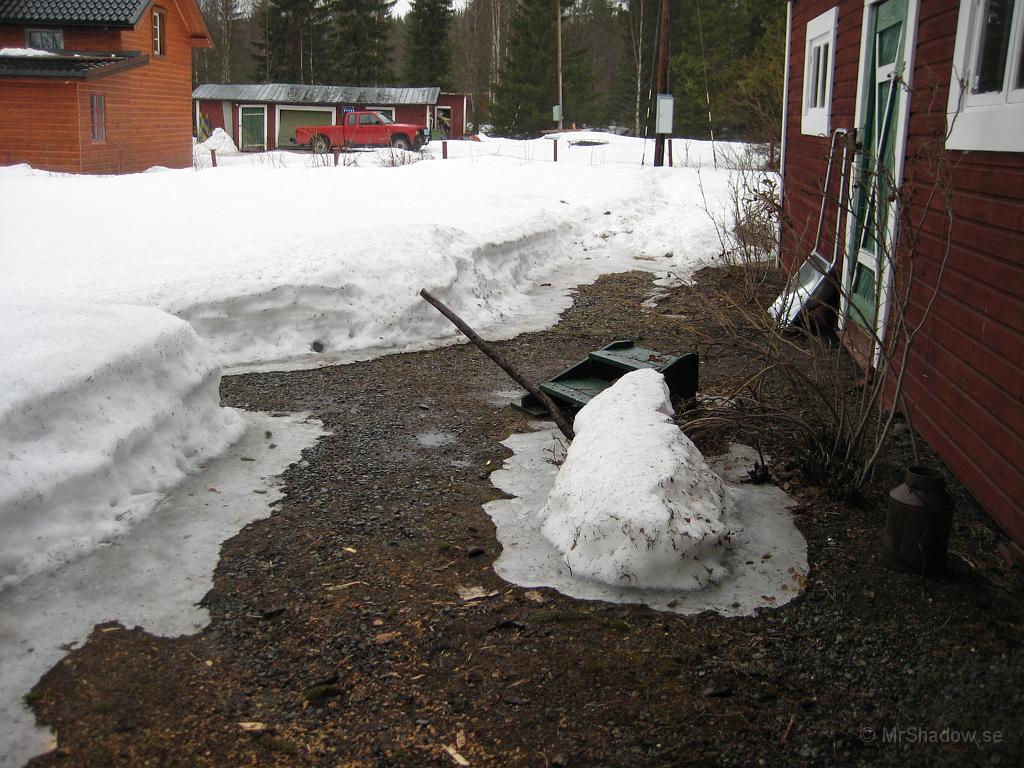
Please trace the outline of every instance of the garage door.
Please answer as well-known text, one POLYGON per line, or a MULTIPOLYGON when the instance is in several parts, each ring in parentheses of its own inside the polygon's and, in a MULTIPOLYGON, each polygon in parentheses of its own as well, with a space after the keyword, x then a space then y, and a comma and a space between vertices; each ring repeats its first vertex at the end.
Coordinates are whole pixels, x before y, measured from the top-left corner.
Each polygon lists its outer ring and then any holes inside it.
POLYGON ((295 129, 300 126, 334 125, 334 111, 330 109, 316 110, 280 109, 280 113, 277 146, 281 148, 287 148, 295 146, 295 129))

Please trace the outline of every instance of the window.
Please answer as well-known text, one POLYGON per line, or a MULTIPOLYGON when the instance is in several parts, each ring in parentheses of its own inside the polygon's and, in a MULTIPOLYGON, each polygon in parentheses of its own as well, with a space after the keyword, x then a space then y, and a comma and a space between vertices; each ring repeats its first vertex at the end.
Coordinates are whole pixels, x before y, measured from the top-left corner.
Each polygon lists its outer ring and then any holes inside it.
POLYGON ((153 53, 156 57, 165 55, 165 44, 166 34, 165 30, 166 14, 163 9, 154 8, 152 15, 153 37, 153 53))
POLYGON ((946 146, 952 149, 1024 152, 1024 62, 1024 0, 961 0, 947 110, 948 135, 946 146))
POLYGON ((380 124, 379 119, 374 114, 370 113, 364 113, 359 115, 359 125, 363 126, 370 125, 376 125, 380 124))
POLYGON ((90 115, 91 137, 93 141, 101 141, 105 140, 105 95, 90 95, 90 115))
POLYGON ((63 35, 63 31, 58 29, 29 29, 26 34, 26 47, 33 49, 50 51, 63 50, 64 46, 63 35))
POLYGON ((355 126, 357 116, 354 112, 350 112, 345 115, 345 124, 349 126, 355 126))
POLYGON ((835 54, 835 38, 837 18, 837 8, 833 8, 808 22, 806 29, 806 37, 801 132, 810 135, 827 135, 830 130, 830 111, 832 92, 832 77, 835 54))
POLYGON ((369 106, 365 108, 369 111, 375 112, 386 118, 384 122, 395 122, 395 107, 369 106))

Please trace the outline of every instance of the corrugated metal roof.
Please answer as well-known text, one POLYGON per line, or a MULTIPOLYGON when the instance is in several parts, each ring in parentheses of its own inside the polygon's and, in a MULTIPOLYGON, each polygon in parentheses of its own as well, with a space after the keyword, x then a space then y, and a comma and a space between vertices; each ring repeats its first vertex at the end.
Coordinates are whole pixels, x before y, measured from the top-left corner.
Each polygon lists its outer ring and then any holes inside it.
POLYGON ((133 27, 148 5, 149 0, 0 0, 0 23, 17 23, 79 26, 90 26, 133 27))
POLYGON ((287 84, 202 84, 193 91, 193 99, 294 104, 343 104, 384 106, 418 104, 435 104, 440 94, 440 87, 396 88, 384 87, 335 86, 287 84))

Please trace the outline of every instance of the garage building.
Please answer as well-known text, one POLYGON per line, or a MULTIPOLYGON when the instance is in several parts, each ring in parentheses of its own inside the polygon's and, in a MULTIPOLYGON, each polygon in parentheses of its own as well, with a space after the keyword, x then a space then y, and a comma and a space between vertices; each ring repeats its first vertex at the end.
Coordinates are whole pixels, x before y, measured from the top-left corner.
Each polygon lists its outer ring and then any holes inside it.
POLYGON ((243 152, 295 147, 295 129, 302 125, 335 125, 340 123, 345 112, 356 110, 371 110, 381 112, 396 121, 428 126, 434 138, 463 138, 467 132, 466 117, 471 106, 469 94, 443 94, 438 87, 405 88, 279 84, 202 84, 193 91, 196 125, 224 129, 243 152))

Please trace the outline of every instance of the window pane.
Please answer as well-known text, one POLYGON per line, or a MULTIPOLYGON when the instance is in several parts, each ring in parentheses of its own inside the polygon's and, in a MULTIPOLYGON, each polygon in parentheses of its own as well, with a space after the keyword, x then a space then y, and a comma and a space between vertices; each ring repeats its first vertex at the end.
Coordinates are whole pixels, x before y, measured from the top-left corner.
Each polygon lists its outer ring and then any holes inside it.
POLYGON ((972 91, 976 93, 998 92, 1003 89, 1011 24, 1013 13, 1014 0, 988 0, 978 21, 981 26, 975 76, 972 91))
POLYGON ((27 42, 29 48, 41 50, 59 50, 63 49, 63 34, 62 30, 29 30, 27 42))
POLYGON ((817 108, 819 105, 817 101, 818 85, 818 81, 820 69, 820 64, 821 50, 820 46, 815 46, 812 50, 812 61, 809 73, 810 79, 808 92, 809 96, 807 105, 811 108, 817 108))
POLYGON ((895 62, 899 45, 902 28, 902 24, 895 24, 879 32, 877 46, 878 66, 886 65, 895 62))
POLYGON ((825 107, 825 97, 828 75, 829 45, 827 42, 822 48, 822 53, 820 65, 820 73, 818 85, 819 91, 817 102, 818 107, 825 107))
MULTIPOLYGON (((1019 53, 1015 89, 1024 89, 1024 39, 1019 42, 1019 53)), ((1023 28, 1021 32, 1021 37, 1024 38, 1024 30, 1023 28)))

